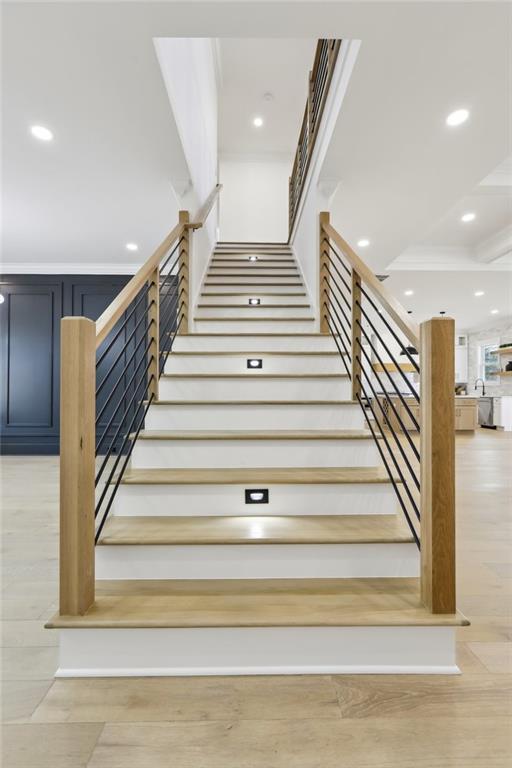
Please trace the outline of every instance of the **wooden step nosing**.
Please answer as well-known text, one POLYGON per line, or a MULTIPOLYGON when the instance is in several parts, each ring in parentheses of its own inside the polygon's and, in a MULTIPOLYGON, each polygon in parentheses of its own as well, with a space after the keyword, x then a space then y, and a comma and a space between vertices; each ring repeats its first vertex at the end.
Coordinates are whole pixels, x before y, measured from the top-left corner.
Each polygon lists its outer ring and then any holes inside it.
POLYGON ((153 401, 151 405, 160 406, 167 406, 171 405, 184 406, 192 406, 203 405, 212 406, 216 405, 229 406, 274 406, 288 406, 292 407, 310 405, 330 407, 343 405, 347 405, 360 407, 358 401, 348 400, 186 400, 178 400, 162 399, 153 401))
MULTIPOLYGON (((374 441, 375 439, 370 431, 366 432, 362 430, 321 430, 317 431, 311 430, 275 430, 262 431, 254 430, 141 430, 138 435, 138 441, 151 441, 188 442, 201 441, 224 442, 228 441, 235 442, 284 441, 288 442, 303 441, 374 441)), ((130 439, 135 438, 135 433, 131 433, 130 439)))
POLYGON ((332 357, 339 356, 340 352, 330 350, 322 351, 316 350, 302 351, 282 350, 284 351, 274 350, 235 350, 231 351, 225 350, 221 351, 213 350, 203 350, 199 351, 187 350, 182 350, 178 351, 172 350, 172 356, 195 356, 199 357, 208 356, 230 356, 244 358, 245 356, 254 357, 258 355, 277 356, 287 356, 285 357, 295 356, 299 357, 304 356, 330 356, 332 357))
MULTIPOLYGON (((256 305, 235 303, 231 304, 197 303, 197 308, 202 309, 209 309, 213 308, 218 309, 245 309, 250 310, 277 309, 285 309, 294 310, 298 308, 311 308, 311 303, 277 304, 262 304, 256 305)), ((278 320, 282 318, 274 318, 278 320)))
MULTIPOLYGON (((133 486, 148 485, 199 485, 203 486, 214 485, 252 487, 310 485, 346 485, 391 486, 391 481, 387 474, 379 468, 276 468, 240 468, 228 469, 224 468, 178 469, 130 469, 122 477, 121 484, 133 486)), ((400 478, 394 478, 394 482, 400 484, 400 478)), ((113 477, 112 484, 117 480, 113 477)))
POLYGON ((270 316, 265 318, 259 317, 249 317, 245 316, 229 317, 200 317, 196 316, 192 319, 196 322, 286 322, 284 323, 293 322, 298 322, 302 321, 307 322, 315 322, 316 318, 304 316, 305 317, 280 317, 270 316))
POLYGON ((348 373, 309 373, 299 374, 285 373, 281 374, 277 373, 258 373, 252 371, 248 373, 188 373, 166 373, 162 374, 161 379, 224 379, 250 380, 251 381, 259 379, 264 380, 276 379, 280 380, 285 379, 304 379, 308 380, 315 379, 323 379, 348 378, 348 373))

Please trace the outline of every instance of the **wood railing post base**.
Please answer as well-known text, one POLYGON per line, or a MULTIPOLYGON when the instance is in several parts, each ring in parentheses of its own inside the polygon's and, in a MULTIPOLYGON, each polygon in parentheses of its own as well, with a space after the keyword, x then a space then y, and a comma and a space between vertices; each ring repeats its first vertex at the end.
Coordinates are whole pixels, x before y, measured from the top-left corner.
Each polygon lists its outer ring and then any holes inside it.
POLYGON ((420 408, 421 500, 420 504, 421 522, 421 595, 424 603, 433 613, 450 614, 456 612, 455 563, 455 473, 454 320, 447 318, 433 318, 420 325, 420 355, 421 365, 420 408))
POLYGON ((84 615, 93 603, 95 596, 94 540, 95 532, 95 447, 96 327, 94 322, 83 317, 65 317, 61 322, 60 461, 60 615, 84 615))

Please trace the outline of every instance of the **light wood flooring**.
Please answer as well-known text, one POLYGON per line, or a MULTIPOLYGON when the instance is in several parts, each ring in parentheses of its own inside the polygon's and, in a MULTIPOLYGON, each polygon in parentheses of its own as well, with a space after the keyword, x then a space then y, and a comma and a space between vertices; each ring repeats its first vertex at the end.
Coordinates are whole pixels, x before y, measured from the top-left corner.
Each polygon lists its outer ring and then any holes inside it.
POLYGON ((3 642, 2 685, 4 730, 3 765, 7 768, 248 768, 508 768, 512 767, 512 435, 481 430, 474 436, 457 436, 458 606, 473 624, 458 628, 460 677, 367 676, 54 680, 57 634, 42 625, 57 609, 57 460, 53 457, 7 457, 2 460, 3 528, 3 642))

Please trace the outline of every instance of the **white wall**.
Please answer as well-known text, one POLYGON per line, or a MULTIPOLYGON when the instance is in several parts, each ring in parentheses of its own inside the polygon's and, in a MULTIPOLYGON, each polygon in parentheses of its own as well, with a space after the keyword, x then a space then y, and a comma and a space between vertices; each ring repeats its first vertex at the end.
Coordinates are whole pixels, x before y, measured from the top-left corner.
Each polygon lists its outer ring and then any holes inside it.
POLYGON ((288 182, 291 169, 291 160, 247 160, 223 158, 221 155, 219 167, 219 181, 223 185, 220 207, 220 240, 227 241, 286 242, 288 238, 288 182))
MULTIPOLYGON (((203 204, 217 182, 218 156, 217 144, 218 96, 212 39, 207 38, 157 38, 154 43, 189 170, 190 182, 187 188, 177 191, 182 208, 190 210, 191 216, 203 204)), ((217 211, 212 210, 205 228, 194 233, 190 277, 190 293, 195 303, 205 269, 216 239, 217 211)))

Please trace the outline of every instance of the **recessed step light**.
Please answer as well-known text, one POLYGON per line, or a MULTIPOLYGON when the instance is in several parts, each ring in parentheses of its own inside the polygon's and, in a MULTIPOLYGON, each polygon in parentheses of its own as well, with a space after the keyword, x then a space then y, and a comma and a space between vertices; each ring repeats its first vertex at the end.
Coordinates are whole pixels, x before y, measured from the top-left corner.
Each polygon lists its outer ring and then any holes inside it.
POLYGON ((245 489, 245 504, 269 504, 269 489, 245 489))
POLYGON ((261 359, 249 358, 251 359, 247 359, 247 368, 252 369, 262 369, 263 365, 263 360, 261 359))
POLYGON ((250 306, 251 305, 259 305, 261 304, 261 300, 258 298, 249 298, 248 302, 250 306))

